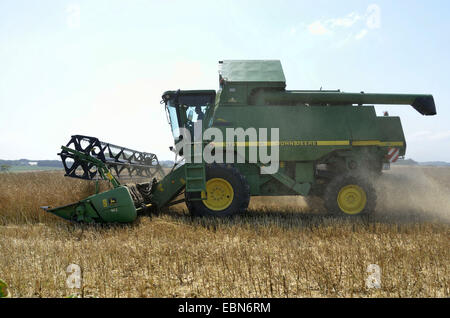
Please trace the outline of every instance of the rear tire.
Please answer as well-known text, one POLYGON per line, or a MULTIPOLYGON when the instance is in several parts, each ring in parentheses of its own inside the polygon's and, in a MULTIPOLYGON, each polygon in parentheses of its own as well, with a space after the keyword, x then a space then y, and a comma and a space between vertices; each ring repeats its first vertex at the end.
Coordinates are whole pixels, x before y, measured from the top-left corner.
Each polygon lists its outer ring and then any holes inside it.
POLYGON ((206 177, 207 193, 208 200, 193 200, 195 195, 186 191, 186 204, 191 215, 196 216, 219 217, 228 217, 239 213, 243 213, 248 207, 250 199, 250 188, 246 179, 237 169, 230 165, 220 164, 206 165, 206 177))
POLYGON ((327 186, 324 194, 325 206, 328 212, 329 213, 335 215, 347 215, 352 216, 368 214, 375 210, 377 197, 374 187, 368 179, 357 175, 346 174, 335 177, 327 186))

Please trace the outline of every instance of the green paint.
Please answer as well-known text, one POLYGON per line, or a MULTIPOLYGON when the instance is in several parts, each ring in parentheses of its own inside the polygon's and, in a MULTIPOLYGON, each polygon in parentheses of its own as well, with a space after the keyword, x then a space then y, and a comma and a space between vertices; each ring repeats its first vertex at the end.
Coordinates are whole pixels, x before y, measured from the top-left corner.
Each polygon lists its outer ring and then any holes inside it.
POLYGON ((167 204, 172 200, 182 191, 186 184, 186 165, 182 165, 173 170, 172 172, 165 176, 162 180, 152 187, 152 204, 159 208, 167 204))
POLYGON ((52 209, 48 209, 47 211, 67 220, 89 223, 97 222, 100 223, 108 223, 110 222, 125 223, 131 222, 135 220, 137 216, 137 212, 127 187, 120 186, 111 190, 90 196, 78 202, 52 209))

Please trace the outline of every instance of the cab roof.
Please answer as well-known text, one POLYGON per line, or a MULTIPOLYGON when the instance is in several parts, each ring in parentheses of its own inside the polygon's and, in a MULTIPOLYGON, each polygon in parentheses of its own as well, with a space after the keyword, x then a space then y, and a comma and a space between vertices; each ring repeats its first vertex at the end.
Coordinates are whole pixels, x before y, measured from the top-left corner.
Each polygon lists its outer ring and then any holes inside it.
POLYGON ((285 85, 286 82, 281 63, 279 60, 224 60, 219 62, 221 69, 220 74, 225 81, 230 82, 264 82, 279 83, 285 85))

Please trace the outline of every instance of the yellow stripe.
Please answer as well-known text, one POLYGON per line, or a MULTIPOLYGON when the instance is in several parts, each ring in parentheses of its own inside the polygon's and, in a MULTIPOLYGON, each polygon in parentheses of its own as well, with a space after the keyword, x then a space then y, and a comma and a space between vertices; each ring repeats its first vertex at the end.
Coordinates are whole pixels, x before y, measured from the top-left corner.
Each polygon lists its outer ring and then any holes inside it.
POLYGON ((225 142, 219 143, 213 142, 214 146, 219 147, 226 147, 227 145, 240 147, 259 146, 269 146, 267 147, 274 146, 346 146, 350 145, 350 141, 346 140, 328 141, 314 141, 296 140, 294 141, 288 141, 270 142, 272 141, 264 142, 235 142, 229 143, 225 142))
POLYGON ((380 141, 375 141, 371 140, 373 141, 353 141, 352 144, 354 146, 379 146, 380 141))
POLYGON ((388 146, 397 146, 402 147, 404 146, 404 142, 398 141, 400 142, 380 142, 381 146, 387 147, 388 146))
MULTIPOLYGON (((217 147, 226 147, 227 145, 240 147, 244 147, 267 146, 267 147, 274 146, 283 146, 281 147, 290 146, 349 146, 351 141, 345 140, 323 141, 322 140, 316 141, 294 140, 295 141, 263 142, 238 142, 230 143, 224 142, 220 143, 212 142, 217 147)), ((352 144, 354 146, 369 146, 392 147, 404 147, 404 142, 400 141, 396 141, 384 142, 377 140, 368 140, 364 141, 358 140, 360 141, 353 141, 352 144)))
POLYGON ((377 140, 370 140, 366 141, 353 141, 352 144, 354 146, 372 146, 389 147, 397 146, 402 147, 404 146, 404 142, 400 141, 390 142, 384 142, 377 140))
POLYGON ((350 142, 347 140, 340 140, 336 141, 319 141, 317 142, 319 146, 343 146, 350 145, 350 142))

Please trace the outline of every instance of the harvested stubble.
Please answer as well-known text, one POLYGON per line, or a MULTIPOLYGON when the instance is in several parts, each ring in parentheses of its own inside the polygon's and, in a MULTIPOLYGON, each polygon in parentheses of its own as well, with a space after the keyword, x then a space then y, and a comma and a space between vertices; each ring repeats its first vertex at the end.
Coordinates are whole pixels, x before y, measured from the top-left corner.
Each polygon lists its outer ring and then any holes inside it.
POLYGON ((301 198, 253 198, 249 213, 232 219, 193 219, 185 214, 185 205, 180 205, 153 218, 143 217, 131 225, 87 226, 73 225, 40 211, 38 207, 50 203, 54 205, 70 203, 93 192, 94 184, 64 178, 60 173, 40 172, 42 173, 0 174, 0 277, 8 283, 13 297, 62 297, 74 293, 87 297, 337 297, 449 297, 449 225, 441 219, 430 218, 403 210, 390 217, 387 211, 377 212, 372 218, 336 218, 308 211, 301 198), (82 289, 68 289, 66 267, 74 262, 82 268, 82 289), (368 264, 378 264, 381 269, 381 289, 367 289, 366 284, 368 264))

